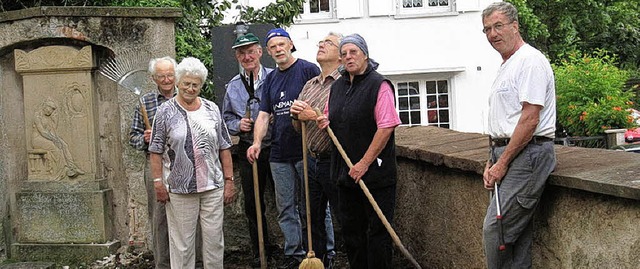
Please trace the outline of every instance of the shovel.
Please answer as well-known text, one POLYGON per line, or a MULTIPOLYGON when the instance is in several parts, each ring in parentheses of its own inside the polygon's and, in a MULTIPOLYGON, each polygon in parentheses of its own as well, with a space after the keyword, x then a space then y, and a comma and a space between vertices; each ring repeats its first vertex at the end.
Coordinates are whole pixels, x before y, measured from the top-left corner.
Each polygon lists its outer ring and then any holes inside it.
MULTIPOLYGON (((360 187, 369 201, 378 216, 382 222, 392 238, 394 242, 398 247, 405 257, 413 264, 415 268, 421 269, 421 267, 414 258, 408 251, 402 243, 392 227, 382 212, 363 180, 359 180, 358 183, 360 187)), ((340 154, 347 164, 349 168, 353 168, 353 164, 341 145, 331 128, 327 126, 326 130, 340 154)), ((319 116, 323 114, 317 109, 314 109, 319 116)))

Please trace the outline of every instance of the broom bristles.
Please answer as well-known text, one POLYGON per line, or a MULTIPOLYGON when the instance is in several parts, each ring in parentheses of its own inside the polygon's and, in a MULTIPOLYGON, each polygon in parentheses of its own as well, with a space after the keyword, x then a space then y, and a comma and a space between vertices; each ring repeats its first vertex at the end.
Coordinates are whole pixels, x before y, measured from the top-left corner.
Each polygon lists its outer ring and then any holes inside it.
POLYGON ((300 269, 324 269, 324 265, 320 259, 315 257, 315 253, 313 251, 309 251, 306 258, 300 263, 299 268, 300 269))

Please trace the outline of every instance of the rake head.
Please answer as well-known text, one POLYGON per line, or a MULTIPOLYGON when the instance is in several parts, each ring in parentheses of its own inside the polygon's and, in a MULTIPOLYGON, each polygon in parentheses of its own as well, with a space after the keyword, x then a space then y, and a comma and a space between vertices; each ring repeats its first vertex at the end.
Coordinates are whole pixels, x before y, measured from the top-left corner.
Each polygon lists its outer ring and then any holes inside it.
POLYGON ((140 95, 144 86, 148 83, 149 76, 147 69, 149 61, 152 57, 150 52, 146 50, 124 50, 114 57, 110 57, 100 65, 99 72, 106 77, 121 86, 130 90, 137 95, 140 95))

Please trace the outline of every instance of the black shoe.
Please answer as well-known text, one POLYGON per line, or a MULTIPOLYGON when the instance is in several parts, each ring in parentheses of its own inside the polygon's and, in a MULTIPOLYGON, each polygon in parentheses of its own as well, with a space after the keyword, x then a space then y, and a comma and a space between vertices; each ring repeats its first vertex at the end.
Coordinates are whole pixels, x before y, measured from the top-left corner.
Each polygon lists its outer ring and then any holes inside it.
POLYGON ((301 261, 297 257, 293 256, 285 256, 285 258, 281 265, 277 268, 280 269, 296 269, 298 268, 301 261))

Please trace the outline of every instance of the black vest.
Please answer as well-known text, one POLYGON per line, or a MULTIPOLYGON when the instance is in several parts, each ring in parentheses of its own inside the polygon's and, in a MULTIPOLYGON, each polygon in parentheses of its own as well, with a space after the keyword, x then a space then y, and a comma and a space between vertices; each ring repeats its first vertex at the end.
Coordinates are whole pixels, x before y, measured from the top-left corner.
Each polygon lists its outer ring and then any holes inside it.
MULTIPOLYGON (((348 73, 343 73, 342 77, 333 83, 329 99, 329 114, 330 126, 350 159, 354 164, 361 160, 370 145, 377 130, 374 112, 381 83, 386 80, 393 89, 393 84, 378 73, 369 65, 364 74, 355 76, 352 84, 348 73)), ((391 135, 384 148, 368 169, 363 179, 368 188, 379 188, 396 184, 397 178, 397 170, 394 131, 391 135)), ((335 148, 332 155, 331 177, 337 180, 338 185, 344 186, 357 187, 353 180, 348 174, 349 168, 335 148)))

